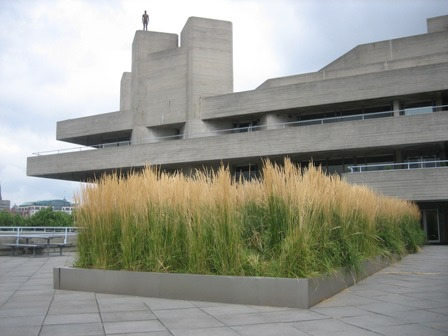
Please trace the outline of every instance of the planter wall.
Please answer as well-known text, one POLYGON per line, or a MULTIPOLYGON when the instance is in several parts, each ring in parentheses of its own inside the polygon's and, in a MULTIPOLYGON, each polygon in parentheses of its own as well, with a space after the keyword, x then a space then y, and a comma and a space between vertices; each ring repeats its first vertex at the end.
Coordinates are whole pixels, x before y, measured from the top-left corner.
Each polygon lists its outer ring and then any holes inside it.
POLYGON ((332 296, 368 276, 387 266, 391 262, 378 258, 377 260, 365 262, 362 273, 358 274, 344 270, 337 273, 316 278, 279 278, 228 276, 164 273, 119 271, 69 268, 54 268, 54 288, 57 289, 116 294, 186 300, 219 302, 226 303, 299 308, 308 308, 327 298, 332 296))

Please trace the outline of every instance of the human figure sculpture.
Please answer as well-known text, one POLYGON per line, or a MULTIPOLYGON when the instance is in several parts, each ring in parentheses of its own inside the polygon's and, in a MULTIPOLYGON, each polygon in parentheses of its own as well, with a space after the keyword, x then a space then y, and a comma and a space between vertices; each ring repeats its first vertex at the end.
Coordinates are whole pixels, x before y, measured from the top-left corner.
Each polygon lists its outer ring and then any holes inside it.
POLYGON ((148 31, 147 30, 147 28, 149 20, 149 16, 146 11, 145 9, 143 16, 142 14, 143 30, 144 30, 148 31))

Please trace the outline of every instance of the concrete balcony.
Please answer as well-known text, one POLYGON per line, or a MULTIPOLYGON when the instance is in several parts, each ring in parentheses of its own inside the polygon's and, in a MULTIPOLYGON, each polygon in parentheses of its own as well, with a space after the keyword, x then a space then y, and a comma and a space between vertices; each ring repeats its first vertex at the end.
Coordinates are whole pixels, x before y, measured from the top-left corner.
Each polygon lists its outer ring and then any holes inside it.
POLYGON ((242 92, 203 98, 202 103, 202 111, 201 118, 209 120, 219 118, 233 117, 266 112, 349 102, 420 93, 448 90, 448 84, 446 78, 448 71, 448 63, 442 63, 410 67, 399 69, 355 75, 337 78, 323 79, 301 83, 242 92))
POLYGON ((357 173, 349 173, 343 174, 343 178, 348 182, 355 184, 364 184, 385 195, 413 201, 433 201, 448 200, 448 167, 433 168, 388 170, 357 173))
POLYGON ((74 180, 82 180, 104 171, 125 170, 150 164, 176 168, 181 166, 233 160, 241 160, 264 157, 278 157, 286 155, 327 153, 331 152, 336 155, 339 151, 354 150, 365 150, 380 148, 395 148, 448 141, 448 113, 443 112, 421 115, 393 117, 297 127, 289 127, 278 129, 229 134, 179 140, 111 147, 85 151, 47 155, 40 155, 28 158, 27 175, 34 176, 74 180))
POLYGON ((133 119, 129 110, 124 111, 112 112, 97 115, 61 121, 57 123, 56 139, 59 140, 84 145, 95 145, 104 142, 105 139, 118 138, 128 136, 130 137, 133 119))

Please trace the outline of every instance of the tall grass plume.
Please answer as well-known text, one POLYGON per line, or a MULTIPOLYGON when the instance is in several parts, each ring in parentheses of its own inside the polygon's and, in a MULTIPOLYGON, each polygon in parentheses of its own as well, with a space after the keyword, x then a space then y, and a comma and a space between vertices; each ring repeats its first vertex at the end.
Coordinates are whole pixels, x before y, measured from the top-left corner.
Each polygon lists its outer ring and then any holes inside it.
POLYGON ((358 267, 363 260, 379 255, 402 254, 416 251, 425 239, 419 224, 419 211, 415 204, 377 194, 366 187, 349 185, 337 176, 327 176, 318 168, 311 166, 303 170, 286 159, 283 165, 265 162, 261 177, 250 181, 234 180, 228 168, 222 167, 217 171, 198 171, 191 176, 165 173, 155 168, 147 167, 141 172, 135 172, 125 177, 118 174, 104 176, 94 184, 84 186, 77 201, 82 205, 76 214, 77 225, 83 228, 79 236, 77 267, 208 274, 287 277, 304 277, 326 273, 341 267, 358 267))

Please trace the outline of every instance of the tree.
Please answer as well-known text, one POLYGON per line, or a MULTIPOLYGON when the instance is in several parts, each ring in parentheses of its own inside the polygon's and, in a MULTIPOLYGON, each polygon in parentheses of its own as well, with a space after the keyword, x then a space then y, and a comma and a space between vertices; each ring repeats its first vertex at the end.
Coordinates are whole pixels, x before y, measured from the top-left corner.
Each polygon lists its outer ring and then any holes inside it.
POLYGON ((45 208, 39 211, 31 217, 26 220, 28 226, 56 226, 60 227, 73 226, 73 216, 69 214, 62 212, 58 211, 54 211, 51 207, 45 208))
POLYGON ((12 213, 8 211, 0 211, 0 226, 24 226, 25 224, 25 219, 21 216, 17 214, 12 213))

